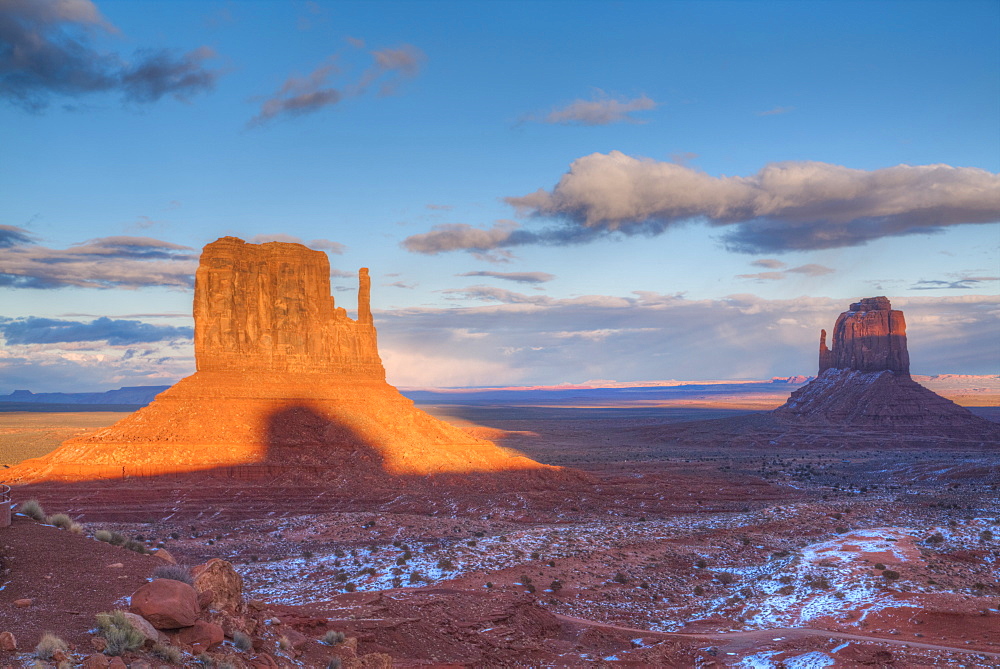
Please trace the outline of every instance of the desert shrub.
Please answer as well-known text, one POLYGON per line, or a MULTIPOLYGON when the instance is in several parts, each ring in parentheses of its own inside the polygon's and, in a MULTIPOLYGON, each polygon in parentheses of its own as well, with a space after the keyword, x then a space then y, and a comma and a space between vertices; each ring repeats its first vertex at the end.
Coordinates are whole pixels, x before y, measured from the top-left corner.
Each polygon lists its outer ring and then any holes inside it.
POLYGON ((940 532, 936 532, 925 539, 925 542, 932 545, 938 545, 944 543, 944 537, 940 532))
POLYGON ((281 650, 286 651, 290 650, 294 647, 291 641, 288 637, 283 635, 279 638, 278 645, 281 650))
POLYGON ((327 665, 326 669, 341 669, 342 663, 341 658, 337 657, 331 657, 327 665))
POLYGON ((699 596, 703 595, 705 591, 703 587, 699 585, 696 585, 693 591, 695 595, 699 596))
POLYGON ((240 631, 235 631, 232 636, 234 646, 239 650, 245 652, 253 649, 253 643, 250 636, 240 631))
POLYGON ((695 562, 695 566, 698 568, 703 568, 707 567, 707 563, 705 559, 700 559, 695 562))
POLYGON ((437 566, 440 569, 444 571, 451 571, 455 569, 454 565, 450 559, 445 558, 438 561, 437 566))
POLYGON ((874 565, 874 569, 879 570, 885 570, 887 566, 881 563, 877 563, 874 565))
POLYGON ((821 589, 823 590, 828 589, 831 587, 829 582, 827 578, 823 576, 815 576, 810 578, 806 581, 806 585, 814 589, 821 589))
POLYGON ((994 537, 994 533, 990 530, 987 529, 982 531, 979 536, 979 540, 982 542, 986 542, 991 541, 994 537))
POLYGON ((343 642, 346 638, 343 632, 332 630, 328 630, 321 639, 322 643, 331 646, 335 646, 338 644, 343 642))
POLYGON ((45 521, 46 515, 40 503, 37 500, 33 499, 27 501, 20 505, 19 512, 39 522, 45 521))
POLYGON ((785 584, 789 584, 794 581, 794 577, 790 575, 783 575, 776 580, 781 583, 785 584))
POLYGON ((494 586, 495 585, 491 582, 487 582, 485 585, 486 588, 489 589, 493 588, 494 586))
POLYGON ((558 592, 562 589, 563 585, 561 581, 557 579, 552 581, 550 585, 550 589, 554 592, 558 592))
POLYGON ((724 585, 728 585, 733 583, 737 580, 737 576, 730 572, 718 572, 714 575, 718 581, 724 585))
POLYGON ((156 657, 166 662, 173 664, 180 664, 183 659, 183 654, 179 649, 173 646, 156 643, 150 649, 151 653, 156 657))
POLYGON ((778 589, 777 593, 781 595, 790 595, 794 593, 795 589, 793 585, 785 585, 778 589))
POLYGON ((525 586, 526 591, 529 593, 533 593, 537 590, 536 589, 535 585, 531 584, 529 584, 525 586))
POLYGON ((896 571, 886 569, 888 570, 883 571, 882 576, 889 580, 895 580, 899 578, 900 574, 896 571))
POLYGON ((107 643, 104 653, 113 656, 118 656, 125 652, 140 649, 145 642, 146 638, 139 629, 138 630, 120 609, 112 612, 99 613, 96 617, 99 632, 105 639, 107 643))
POLYGON ((424 581, 426 580, 421 572, 415 570, 409 574, 408 579, 409 583, 414 583, 424 581))
POLYGON ((96 540, 108 543, 110 543, 112 537, 112 533, 106 530, 101 529, 96 531, 93 536, 96 540))
POLYGON ((614 576, 612 580, 617 583, 622 584, 626 584, 629 580, 628 576, 621 572, 617 572, 614 576))
POLYGON ((49 660, 58 651, 68 651, 68 645, 58 636, 50 632, 45 632, 33 652, 38 659, 49 660))
MULTIPOLYGON (((349 582, 345 584, 344 589, 345 591, 350 593, 356 591, 356 586, 353 582, 349 582)), ((412 578, 411 581, 412 583, 412 578)))
POLYGON ((152 573, 152 579, 165 579, 179 581, 193 586, 193 579, 188 568, 184 566, 172 564, 157 566, 152 573))
POLYGON ((125 548, 141 554, 144 554, 148 552, 146 547, 143 543, 133 539, 128 539, 121 546, 125 548))
POLYGON ((73 521, 67 514, 61 513, 46 517, 46 523, 62 529, 69 529, 73 522, 73 521))
POLYGON ((124 535, 113 530, 110 534, 110 538, 107 543, 117 546, 122 546, 126 543, 127 539, 124 535))
POLYGON ((72 522, 68 529, 71 533, 78 534, 84 534, 84 526, 81 524, 76 522, 72 522))
POLYGON ((215 662, 211 655, 206 652, 201 652, 196 659, 199 664, 204 667, 215 667, 215 662))

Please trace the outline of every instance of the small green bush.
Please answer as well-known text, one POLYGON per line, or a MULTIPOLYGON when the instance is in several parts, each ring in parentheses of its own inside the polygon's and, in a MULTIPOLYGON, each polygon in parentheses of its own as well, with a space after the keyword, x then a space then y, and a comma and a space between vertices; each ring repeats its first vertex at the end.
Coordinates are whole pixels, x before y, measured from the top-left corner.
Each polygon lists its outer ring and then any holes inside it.
POLYGON ((170 564, 158 566, 152 571, 152 579, 163 579, 179 581, 193 586, 193 579, 188 568, 181 565, 170 564))
POLYGON ((61 513, 46 517, 46 523, 62 529, 69 529, 73 522, 73 521, 67 514, 61 513))
POLYGON ((345 640, 345 633, 333 630, 328 630, 321 639, 322 643, 331 646, 335 646, 345 640))
POLYGON ((20 505, 19 512, 39 522, 44 522, 46 518, 46 515, 40 503, 37 500, 33 499, 27 501, 20 505))
POLYGON ((45 632, 33 652, 38 659, 49 660, 58 651, 68 651, 68 645, 58 636, 50 632, 45 632))
POLYGON ((249 651, 253 649, 253 643, 251 637, 244 633, 239 631, 234 632, 232 637, 234 646, 239 650, 245 652, 249 651))
POLYGON ((110 612, 98 613, 96 617, 99 633, 104 637, 107 643, 104 653, 113 656, 118 656, 126 652, 136 650, 142 647, 146 639, 142 632, 134 626, 132 622, 125 616, 125 612, 120 610, 110 612))
POLYGON ((179 648, 172 646, 157 643, 152 646, 150 650, 153 655, 162 660, 174 664, 180 664, 183 659, 183 655, 179 648))

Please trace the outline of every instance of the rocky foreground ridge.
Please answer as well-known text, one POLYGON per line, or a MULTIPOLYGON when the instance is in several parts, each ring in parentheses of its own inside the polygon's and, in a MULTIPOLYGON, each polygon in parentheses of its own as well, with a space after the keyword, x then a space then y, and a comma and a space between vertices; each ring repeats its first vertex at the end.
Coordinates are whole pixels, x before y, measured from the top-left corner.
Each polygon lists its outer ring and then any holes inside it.
POLYGON ((521 471, 556 472, 552 468, 500 448, 422 412, 385 381, 370 305, 370 282, 367 269, 360 269, 357 319, 351 319, 331 295, 327 254, 298 244, 273 242, 257 245, 227 236, 204 247, 196 277, 194 304, 196 372, 157 396, 156 401, 113 425, 88 436, 72 439, 42 458, 25 461, 5 472, 7 482, 102 479, 207 471, 233 478, 270 479, 291 471, 322 477, 330 472, 392 475, 459 474, 521 471))

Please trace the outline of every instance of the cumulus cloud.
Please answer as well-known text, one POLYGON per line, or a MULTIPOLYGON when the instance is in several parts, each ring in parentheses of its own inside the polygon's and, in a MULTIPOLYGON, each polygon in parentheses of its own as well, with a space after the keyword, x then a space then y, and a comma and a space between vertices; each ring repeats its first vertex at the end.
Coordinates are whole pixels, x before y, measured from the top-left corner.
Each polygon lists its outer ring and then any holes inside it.
POLYGON ((346 98, 364 95, 372 85, 378 85, 377 94, 381 96, 392 94, 406 81, 416 77, 426 56, 413 45, 404 44, 398 47, 369 51, 372 62, 354 83, 347 81, 335 88, 331 78, 344 72, 339 63, 339 56, 331 56, 304 77, 291 75, 276 91, 261 102, 259 111, 248 123, 248 127, 260 126, 281 117, 291 117, 309 114, 337 104, 346 98))
POLYGON ((23 345, 28 344, 47 344, 73 342, 106 342, 110 345, 115 346, 165 341, 188 340, 193 338, 193 328, 164 325, 155 325, 135 320, 110 319, 104 316, 89 322, 29 317, 18 319, 0 318, 0 332, 9 344, 23 345))
POLYGON ((597 91, 594 99, 588 100, 578 99, 561 108, 554 109, 544 116, 532 115, 525 119, 551 124, 595 126, 621 122, 638 123, 646 122, 632 117, 633 112, 652 110, 659 104, 644 95, 633 99, 616 99, 608 97, 601 91, 597 91))
POLYGON ((11 243, 5 246, 0 243, 0 286, 15 288, 37 288, 44 289, 71 286, 98 288, 136 288, 148 286, 166 286, 185 289, 193 286, 193 277, 197 264, 197 257, 191 248, 147 237, 116 236, 93 239, 64 249, 54 249, 37 244, 25 230, 7 225, 9 235, 0 237, 11 243))
POLYGON ((538 284, 550 281, 554 279, 555 275, 543 272, 509 272, 509 273, 490 271, 476 271, 458 274, 455 276, 474 277, 488 277, 497 278, 520 283, 538 284))
MULTIPOLYGON (((574 243, 609 234, 657 235, 680 223, 697 220, 729 228, 722 239, 729 250, 746 253, 775 252, 857 246, 878 238, 939 231, 948 226, 1000 221, 1000 176, 978 168, 953 167, 948 165, 898 166, 870 171, 817 162, 772 163, 749 177, 712 176, 682 165, 633 157, 614 150, 608 154, 597 153, 577 159, 553 189, 505 199, 522 214, 561 221, 563 226, 534 233, 501 230, 492 240, 478 239, 480 251, 490 241, 495 247, 531 243, 574 243)), ((453 240, 455 248, 461 247, 461 240, 453 240)))
POLYGON ((127 102, 152 103, 169 94, 181 100, 213 88, 221 72, 206 68, 206 62, 217 56, 211 49, 203 46, 183 54, 167 49, 140 49, 128 60, 117 54, 100 50, 94 43, 94 38, 101 34, 119 34, 118 29, 107 21, 90 0, 5 0, 0 11, 0 96, 29 111, 39 111, 47 107, 53 97, 118 92, 127 102))

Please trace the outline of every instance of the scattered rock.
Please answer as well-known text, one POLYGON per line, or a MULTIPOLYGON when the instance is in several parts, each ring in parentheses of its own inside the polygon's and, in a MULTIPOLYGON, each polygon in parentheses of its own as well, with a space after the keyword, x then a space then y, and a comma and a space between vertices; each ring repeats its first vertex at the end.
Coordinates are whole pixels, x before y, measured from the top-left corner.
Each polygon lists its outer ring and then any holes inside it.
POLYGON ((245 610, 245 605, 243 599, 243 579, 229 561, 214 558, 203 564, 192 567, 191 572, 194 579, 194 588, 201 594, 208 594, 208 606, 215 610, 222 610, 232 613, 239 613, 245 610))
POLYGON ((112 657, 107 666, 109 669, 128 669, 127 665, 121 657, 112 657))
POLYGON ((96 653, 89 655, 83 660, 82 669, 106 669, 109 665, 109 658, 102 653, 96 653))
POLYGON ((148 620, 137 614, 129 612, 123 612, 123 614, 132 624, 135 628, 141 632, 148 642, 155 643, 160 639, 160 634, 148 620))
POLYGON ((150 554, 165 561, 171 564, 177 564, 176 560, 169 551, 164 548, 160 548, 155 550, 150 554))
POLYGON ((99 652, 103 652, 107 646, 107 642, 104 638, 99 636, 91 637, 91 643, 92 647, 99 652))
POLYGON ((120 569, 124 567, 124 563, 118 562, 120 563, 115 563, 108 565, 108 568, 116 569, 120 569))
POLYGON ((200 614, 197 592, 191 585, 170 579, 157 579, 140 587, 131 597, 130 604, 131 611, 145 618, 157 629, 176 629, 193 625, 200 614))
POLYGON ((18 599, 13 602, 14 606, 18 608, 26 608, 31 606, 34 600, 30 598, 24 598, 18 599))
POLYGON ((8 652, 13 652, 17 650, 17 643, 15 635, 9 631, 0 632, 0 650, 8 652))
POLYGON ((175 639, 177 643, 185 645, 196 646, 200 646, 207 650, 217 644, 222 642, 225 638, 223 628, 217 624, 200 620, 195 622, 192 626, 184 628, 177 632, 175 639))

